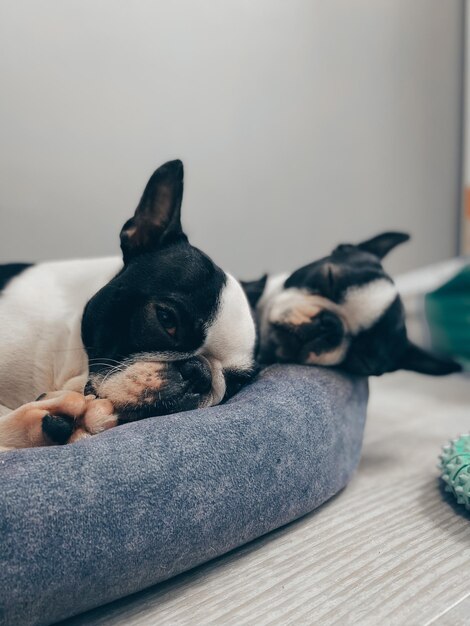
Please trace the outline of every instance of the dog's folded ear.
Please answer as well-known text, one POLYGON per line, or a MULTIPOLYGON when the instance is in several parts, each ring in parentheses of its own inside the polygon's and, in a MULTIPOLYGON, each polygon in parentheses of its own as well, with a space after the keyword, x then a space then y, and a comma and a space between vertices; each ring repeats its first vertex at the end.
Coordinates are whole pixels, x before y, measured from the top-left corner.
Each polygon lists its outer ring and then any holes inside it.
POLYGON ((392 249, 410 239, 410 235, 399 232, 385 232, 361 243, 356 246, 360 249, 375 255, 381 259, 385 257, 392 249))
POLYGON ((240 282, 250 304, 253 309, 255 308, 265 288, 268 276, 266 273, 260 279, 251 281, 240 281, 240 282))
POLYGON ((408 341, 408 346, 399 364, 399 368, 435 376, 441 376, 462 371, 461 365, 450 359, 441 358, 426 351, 412 343, 408 341))
POLYGON ((174 160, 166 163, 155 171, 148 182, 138 206, 133 217, 124 224, 120 234, 122 251, 125 262, 133 256, 168 243, 176 238, 183 236, 180 217, 180 211, 183 193, 183 181, 184 171, 182 161, 174 160))

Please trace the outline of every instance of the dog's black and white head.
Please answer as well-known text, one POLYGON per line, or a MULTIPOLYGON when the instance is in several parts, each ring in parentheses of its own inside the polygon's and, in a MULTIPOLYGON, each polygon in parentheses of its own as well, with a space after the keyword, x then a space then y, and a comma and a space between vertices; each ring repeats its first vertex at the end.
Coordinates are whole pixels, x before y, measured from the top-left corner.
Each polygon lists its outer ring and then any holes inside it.
POLYGON ((392 280, 383 269, 381 261, 390 250, 409 239, 407 234, 390 232, 356 245, 348 244, 340 245, 328 256, 303 267, 290 274, 243 284, 251 305, 256 308, 259 325, 259 361, 268 363, 274 361, 331 366, 339 365, 351 373, 363 375, 379 375, 399 369, 407 369, 434 375, 442 375, 461 370, 456 363, 443 360, 413 345, 407 338, 403 305, 392 280))
POLYGON ((210 258, 189 243, 181 227, 180 210, 183 193, 183 164, 178 160, 167 163, 155 171, 148 183, 133 217, 127 221, 120 233, 124 264, 123 269, 88 302, 82 319, 82 339, 89 358, 90 379, 85 391, 110 400, 121 417, 128 420, 213 405, 232 394, 253 375, 255 334, 254 323, 249 305, 240 284, 230 275, 221 270, 210 258))

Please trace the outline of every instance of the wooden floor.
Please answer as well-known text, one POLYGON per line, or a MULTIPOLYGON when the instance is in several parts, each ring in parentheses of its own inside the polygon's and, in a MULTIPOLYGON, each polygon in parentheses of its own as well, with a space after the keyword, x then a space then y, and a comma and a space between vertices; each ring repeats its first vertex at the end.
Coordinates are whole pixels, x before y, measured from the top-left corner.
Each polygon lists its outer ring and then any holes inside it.
POLYGON ((435 379, 408 373, 399 373, 371 381, 371 402, 362 461, 356 476, 346 490, 317 511, 234 552, 149 590, 67 621, 69 626, 114 625, 122 626, 208 624, 309 624, 408 625, 470 625, 470 516, 444 499, 439 486, 436 465, 441 443, 470 429, 470 378, 459 375, 444 379, 435 379))

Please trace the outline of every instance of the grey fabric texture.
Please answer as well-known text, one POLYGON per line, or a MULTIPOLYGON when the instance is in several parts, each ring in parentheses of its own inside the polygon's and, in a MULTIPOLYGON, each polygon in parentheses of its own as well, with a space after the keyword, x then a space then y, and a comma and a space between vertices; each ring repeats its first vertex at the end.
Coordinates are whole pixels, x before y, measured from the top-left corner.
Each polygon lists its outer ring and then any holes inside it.
POLYGON ((297 366, 271 366, 225 405, 130 423, 73 445, 13 451, 0 455, 0 536, 0 625, 49 624, 152 585, 224 553, 314 510, 346 485, 359 462, 368 393, 367 381, 332 370, 297 366))

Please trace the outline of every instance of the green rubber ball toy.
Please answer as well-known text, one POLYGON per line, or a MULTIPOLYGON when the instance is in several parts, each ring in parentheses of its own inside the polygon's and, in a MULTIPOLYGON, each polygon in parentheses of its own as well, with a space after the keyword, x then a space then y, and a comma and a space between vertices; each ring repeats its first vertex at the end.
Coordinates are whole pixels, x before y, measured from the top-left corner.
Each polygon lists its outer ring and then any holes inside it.
POLYGON ((460 436, 443 447, 439 466, 441 473, 441 478, 446 483, 445 490, 453 494, 459 504, 463 504, 469 512, 470 510, 470 434, 460 436))

